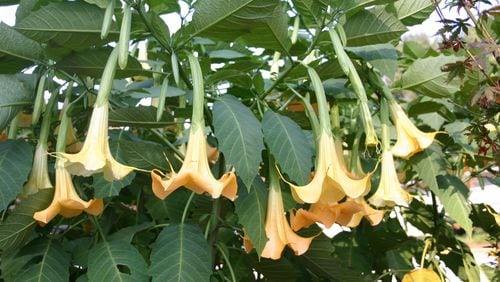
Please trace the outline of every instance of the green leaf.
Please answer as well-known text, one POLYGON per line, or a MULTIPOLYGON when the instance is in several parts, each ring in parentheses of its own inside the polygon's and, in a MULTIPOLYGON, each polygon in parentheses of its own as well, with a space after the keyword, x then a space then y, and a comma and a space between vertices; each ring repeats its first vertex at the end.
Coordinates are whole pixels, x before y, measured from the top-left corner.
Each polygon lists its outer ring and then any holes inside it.
POLYGON ((0 224, 0 250, 7 251, 19 248, 33 233, 32 233, 37 224, 33 218, 33 214, 37 211, 42 210, 47 207, 52 199, 53 189, 42 189, 41 191, 26 198, 18 205, 16 205, 15 209, 8 213, 7 219, 0 224))
POLYGON ((155 11, 150 10, 146 13, 146 17, 149 22, 151 28, 151 32, 154 37, 164 46, 170 46, 170 32, 168 27, 165 22, 161 19, 155 11))
POLYGON ((126 241, 123 240, 109 241, 104 240, 93 247, 89 252, 88 268, 87 273, 89 281, 149 281, 147 273, 147 265, 142 255, 138 252, 136 248, 126 241))
MULTIPOLYGON (((75 52, 65 57, 56 64, 56 67, 65 71, 70 74, 75 74, 84 77, 88 76, 95 78, 101 78, 107 60, 112 50, 111 48, 93 48, 80 52, 75 52)), ((148 75, 148 72, 144 71, 140 63, 133 57, 129 56, 127 66, 124 70, 118 68, 115 75, 115 79, 121 79, 138 75, 148 75)))
POLYGON ((17 114, 21 110, 22 106, 27 103, 29 104, 32 102, 31 95, 31 91, 27 88, 25 84, 19 80, 16 76, 12 75, 0 75, 0 132, 2 132, 10 122, 17 114))
POLYGON ((179 4, 177 0, 146 0, 147 3, 151 10, 158 14, 163 14, 175 12, 179 12, 180 8, 179 4))
POLYGON ((321 234, 313 240, 308 250, 305 254, 298 258, 308 269, 318 276, 323 277, 329 280, 343 281, 350 282, 350 281, 355 282, 364 281, 363 276, 344 266, 342 261, 331 256, 334 250, 329 238, 322 234, 321 234))
MULTIPOLYGON (((16 23, 15 29, 30 38, 41 43, 47 43, 52 46, 59 47, 65 47, 76 50, 81 50, 88 47, 105 43, 100 37, 101 27, 104 16, 104 10, 94 5, 79 1, 65 2, 51 3, 37 10, 33 11, 16 23)), ((107 39, 109 41, 116 39, 118 32, 112 29, 107 39)))
POLYGON ((321 3, 317 0, 293 0, 294 8, 299 12, 300 16, 313 19, 316 24, 320 24, 321 22, 321 17, 322 7, 321 3))
POLYGON ((114 155, 118 156, 118 159, 131 166, 147 170, 155 169, 168 170, 169 167, 166 158, 166 156, 175 168, 178 162, 165 148, 156 143, 144 141, 131 141, 122 138, 118 140, 112 140, 110 143, 111 150, 114 155))
POLYGON ((115 196, 119 194, 120 190, 126 186, 130 185, 135 177, 135 173, 130 173, 124 178, 120 180, 116 180, 110 182, 104 179, 102 172, 101 174, 93 174, 93 182, 92 186, 94 187, 94 198, 102 198, 115 196))
POLYGON ((0 38, 3 38, 0 42, 0 73, 15 73, 33 64, 33 62, 37 62, 44 61, 44 53, 40 44, 30 39, 3 23, 0 23, 0 38))
POLYGON ((434 149, 436 147, 432 146, 421 152, 410 159, 410 163, 414 164, 415 169, 419 175, 429 187, 434 194, 438 197, 445 210, 450 216, 452 218, 463 227, 469 235, 472 234, 472 222, 469 218, 469 214, 471 211, 470 207, 467 201, 468 195, 468 189, 458 178, 448 175, 447 176, 446 166, 444 162, 444 156, 438 151, 434 149))
POLYGON ((455 143, 460 145, 464 149, 465 153, 466 151, 473 159, 476 152, 477 152, 477 148, 473 147, 469 142, 468 134, 465 134, 469 131, 467 129, 471 124, 468 122, 456 120, 455 122, 445 125, 444 128, 448 134, 453 140, 455 143))
POLYGON ((344 13, 348 15, 351 15, 367 7, 371 6, 385 3, 393 1, 394 0, 325 0, 327 1, 331 1, 332 7, 336 7, 335 8, 340 10, 344 13))
POLYGON ((420 24, 424 21, 429 18, 430 14, 433 13, 435 8, 432 0, 399 0, 394 2, 394 4, 386 6, 388 11, 394 11, 397 17, 401 22, 407 26, 411 26, 413 25, 420 24))
POLYGON ((471 236, 472 234, 472 222, 468 216, 471 212, 471 208, 468 202, 468 198, 470 191, 460 179, 451 175, 441 175, 436 178, 439 186, 439 190, 436 194, 438 197, 445 210, 449 215, 452 218, 471 236))
POLYGON ((255 117, 251 111, 236 98, 230 95, 224 95, 214 103, 213 112, 215 135, 219 143, 220 150, 224 155, 228 163, 234 166, 236 170, 236 174, 241 178, 246 186, 249 188, 258 172, 259 166, 262 159, 261 152, 264 149, 263 136, 260 123, 255 117))
POLYGON ((110 111, 109 116, 109 124, 112 126, 130 126, 135 127, 156 128, 160 128, 168 126, 173 124, 173 116, 165 112, 162 116, 161 121, 156 121, 156 107, 148 106, 138 106, 140 107, 122 108, 118 108, 110 111))
POLYGON ((301 185, 306 184, 308 180, 312 166, 313 150, 301 128, 292 120, 288 117, 279 115, 270 110, 265 112, 262 122, 262 127, 265 141, 269 147, 270 151, 276 159, 283 172, 287 174, 290 179, 301 185))
POLYGON ((349 51, 355 53, 355 54, 371 64, 383 74, 388 76, 389 78, 393 79, 397 68, 397 62, 398 56, 395 48, 390 44, 377 44, 373 45, 369 45, 357 47, 353 47, 345 48, 349 51))
POLYGON ((222 49, 220 50, 216 50, 212 51, 209 53, 209 57, 215 59, 226 59, 230 60, 233 59, 237 59, 246 57, 248 56, 240 52, 228 49, 222 49))
POLYGON ((217 0, 204 0, 196 2, 195 9, 193 16, 192 26, 194 30, 191 36, 205 36, 222 40, 231 41, 243 35, 245 41, 253 46, 267 48, 279 51, 286 52, 291 45, 290 39, 288 37, 288 16, 283 10, 280 1, 274 0, 235 0, 231 1, 217 0))
POLYGON ((149 272, 154 281, 208 281, 211 274, 211 260, 209 247, 198 226, 187 224, 172 224, 163 229, 153 245, 150 259, 151 261, 149 272))
POLYGON ((463 59, 462 57, 441 55, 436 57, 429 57, 415 60, 402 75, 401 80, 401 87, 405 89, 409 89, 424 95, 436 98, 449 97, 460 89, 459 81, 455 79, 450 82, 448 80, 448 73, 441 70, 444 65, 450 63, 454 63, 463 59))
MULTIPOLYGON (((29 258, 29 260, 19 273, 15 274, 12 280, 22 282, 27 281, 64 282, 69 280, 69 272, 70 258, 69 254, 65 252, 62 246, 55 240, 43 238, 39 238, 31 242, 22 249, 16 256, 25 256, 29 258)), ((26 261, 26 258, 21 258, 22 261, 26 261)))
POLYGON ((363 10, 355 14, 348 19, 344 27, 347 39, 347 46, 357 46, 374 44, 385 43, 395 39, 399 39, 400 35, 407 31, 407 29, 395 16, 390 13, 388 13, 382 8, 375 8, 367 10, 363 10))
POLYGON ((223 81, 227 81, 244 88, 251 88, 252 84, 252 80, 250 76, 245 72, 233 69, 219 70, 206 78, 206 85, 214 85, 218 82, 223 81))
POLYGON ((8 140, 0 143, 0 211, 6 209, 11 201, 15 199, 18 193, 22 191, 23 185, 27 178, 31 170, 33 155, 33 149, 30 144, 22 140, 8 140))
POLYGON ((243 189, 240 189, 238 197, 235 203, 235 211, 239 218, 239 222, 243 227, 245 234, 249 238, 256 250, 258 255, 260 256, 268 239, 265 230, 265 223, 267 207, 267 196, 265 184, 260 177, 256 177, 249 192, 247 192, 243 189))
POLYGON ((85 0, 85 2, 92 4, 94 4, 103 9, 105 9, 106 8, 108 3, 111 0, 85 0))
POLYGON ((147 229, 154 225, 150 222, 142 222, 141 224, 125 227, 110 235, 106 238, 110 241, 119 240, 123 240, 127 242, 131 243, 135 234, 139 232, 147 229))

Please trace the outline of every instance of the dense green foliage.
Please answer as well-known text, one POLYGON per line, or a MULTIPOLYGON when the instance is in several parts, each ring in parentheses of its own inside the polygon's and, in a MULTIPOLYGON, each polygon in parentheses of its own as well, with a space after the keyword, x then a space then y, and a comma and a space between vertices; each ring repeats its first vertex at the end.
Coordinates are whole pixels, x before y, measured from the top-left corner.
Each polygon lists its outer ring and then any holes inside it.
POLYGON ((254 281, 366 281, 399 279, 414 269, 427 268, 443 279, 455 276, 464 281, 479 281, 480 269, 493 281, 498 278, 498 265, 478 265, 467 243, 481 239, 489 245, 498 263, 499 216, 489 205, 469 203, 470 186, 498 185, 499 93, 498 7, 480 11, 477 6, 489 1, 447 1, 450 8, 465 10, 468 21, 441 18, 440 46, 431 46, 424 37, 399 38, 409 27, 423 22, 437 8, 432 0, 199 0, 195 1, 151 0, 24 0, 2 1, 0 5, 18 4, 15 26, 0 24, 0 278, 5 281, 254 281), (300 219, 326 224, 332 218, 343 229, 331 239, 315 224, 306 224, 297 232, 300 219), (163 19, 166 14, 179 17, 181 28, 173 33, 163 19), (330 201, 325 189, 335 189, 337 199, 330 201), (282 243, 290 247, 274 252, 269 249, 282 243), (379 194, 384 188, 393 189, 383 198, 379 194), (400 148, 410 150, 406 156, 396 152, 400 148), (237 197, 231 194, 237 180, 237 197), (399 134, 408 129, 406 140, 399 134), (314 187, 323 194, 312 195, 314 187), (358 194, 354 186, 365 189, 358 194))

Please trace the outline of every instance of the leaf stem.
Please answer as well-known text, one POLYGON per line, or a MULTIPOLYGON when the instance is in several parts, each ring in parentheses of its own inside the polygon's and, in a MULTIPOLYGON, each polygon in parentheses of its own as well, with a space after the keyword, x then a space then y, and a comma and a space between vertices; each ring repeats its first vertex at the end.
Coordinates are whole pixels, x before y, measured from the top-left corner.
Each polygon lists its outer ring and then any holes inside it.
POLYGON ((181 224, 184 224, 185 220, 186 219, 189 208, 190 205, 194 197, 195 193, 196 192, 191 192, 191 194, 186 203, 181 220, 181 224))
POLYGON ((231 281, 235 282, 237 281, 236 278, 233 268, 228 256, 226 254, 222 248, 222 247, 218 241, 215 245, 223 257, 226 264, 229 270, 231 277, 231 281))

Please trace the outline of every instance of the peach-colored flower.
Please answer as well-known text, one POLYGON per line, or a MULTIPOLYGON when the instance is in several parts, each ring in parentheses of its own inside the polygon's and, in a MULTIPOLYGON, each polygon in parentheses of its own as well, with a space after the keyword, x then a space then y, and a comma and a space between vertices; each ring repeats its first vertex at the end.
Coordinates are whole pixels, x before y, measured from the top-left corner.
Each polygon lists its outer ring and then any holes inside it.
POLYGON ((276 260, 280 258, 281 254, 287 244, 294 252, 296 255, 301 255, 307 251, 314 237, 305 238, 298 235, 293 231, 288 222, 285 213, 277 169, 274 167, 270 167, 270 182, 268 202, 265 227, 266 235, 268 238, 261 256, 265 258, 275 259, 276 260))
POLYGON ((377 207, 387 206, 402 205, 406 206, 411 200, 410 194, 400 187, 401 185, 397 176, 397 173, 395 168, 393 156, 390 150, 384 150, 382 154, 381 167, 381 176, 379 185, 375 194, 370 197, 368 201, 373 205, 377 207))
POLYGON ((60 153, 61 156, 67 159, 66 166, 67 170, 73 175, 88 176, 96 173, 103 172, 106 180, 111 181, 121 179, 134 170, 134 167, 123 165, 117 162, 111 154, 109 147, 108 134, 108 116, 109 112, 108 107, 109 103, 105 102, 95 107, 93 111, 87 135, 81 151, 75 154, 60 153))
POLYGON ((413 124, 399 104, 392 99, 389 103, 391 116, 396 128, 397 134, 397 141, 392 150, 393 155, 399 157, 408 158, 430 146, 434 140, 436 134, 443 133, 438 131, 426 133, 421 131, 413 124))
POLYGON ((33 217, 42 226, 46 224, 59 214, 67 218, 77 216, 83 211, 84 211, 92 215, 97 215, 101 213, 103 209, 103 203, 102 199, 95 199, 88 201, 83 201, 76 192, 76 191, 73 185, 70 173, 65 168, 64 159, 58 159, 55 166, 56 182, 54 195, 51 204, 44 210, 36 212, 33 217))
POLYGON ((191 130, 184 161, 182 166, 177 174, 171 167, 171 172, 165 176, 158 170, 151 171, 153 193, 159 198, 163 199, 180 187, 183 186, 199 194, 206 192, 210 194, 213 198, 217 198, 222 195, 231 200, 236 199, 237 187, 236 175, 232 171, 225 174, 218 180, 213 176, 208 162, 206 138, 203 128, 199 128, 191 130))

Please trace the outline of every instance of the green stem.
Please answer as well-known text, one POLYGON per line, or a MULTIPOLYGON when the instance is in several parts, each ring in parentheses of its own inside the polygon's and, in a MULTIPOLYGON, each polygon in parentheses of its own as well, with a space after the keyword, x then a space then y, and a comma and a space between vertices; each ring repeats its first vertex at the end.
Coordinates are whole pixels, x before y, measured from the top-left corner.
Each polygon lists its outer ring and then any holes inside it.
POLYGON ((381 118, 382 138, 382 151, 389 151, 390 149, 390 132, 389 111, 386 99, 381 99, 381 105, 380 112, 381 118))
POLYGON ((150 131, 163 141, 179 158, 184 159, 184 154, 176 147, 156 129, 150 129, 150 131))
POLYGON ((315 70, 311 67, 307 67, 308 73, 311 79, 311 83, 315 93, 318 106, 319 116, 319 121, 320 127, 324 131, 320 133, 325 133, 331 135, 331 129, 329 111, 329 107, 324 90, 323 85, 319 76, 315 70))
POLYGON ((19 113, 11 120, 8 132, 8 139, 16 139, 17 135, 18 128, 20 116, 21 113, 19 113))
POLYGON ((50 127, 52 114, 52 111, 54 107, 55 101, 57 100, 58 92, 54 91, 48 101, 46 109, 43 116, 40 134, 38 143, 47 148, 47 143, 50 131, 50 127))
POLYGON ((69 124, 69 118, 67 114, 72 105, 72 104, 68 102, 70 101, 72 93, 72 89, 73 87, 71 82, 65 92, 65 95, 64 106, 62 110, 61 121, 59 126, 59 130, 57 139, 56 144, 56 152, 60 152, 64 153, 66 149, 66 137, 68 129, 68 126, 73 126, 69 124))
POLYGON ((203 130, 205 126, 204 119, 204 91, 203 78, 201 68, 199 63, 196 57, 192 53, 188 53, 188 57, 191 69, 192 80, 193 86, 193 99, 192 103, 193 105, 193 109, 191 121, 191 128, 192 132, 199 130, 203 130))
POLYGON ((96 104, 97 107, 105 105, 108 102, 111 92, 116 71, 118 59, 118 47, 115 47, 108 57, 103 73, 101 78, 100 85, 97 97, 96 104))
POLYGON ((225 263, 224 265, 228 267, 231 277, 231 281, 235 282, 237 281, 236 278, 235 273, 232 266, 231 262, 226 254, 222 248, 219 243, 217 243, 215 244, 217 248, 222 255, 224 259, 225 263))
POLYGON ((187 201, 183 211, 183 214, 181 220, 181 224, 184 224, 186 217, 187 219, 187 215, 189 208, 189 207, 194 197, 195 193, 196 192, 191 192, 191 194, 187 201))

